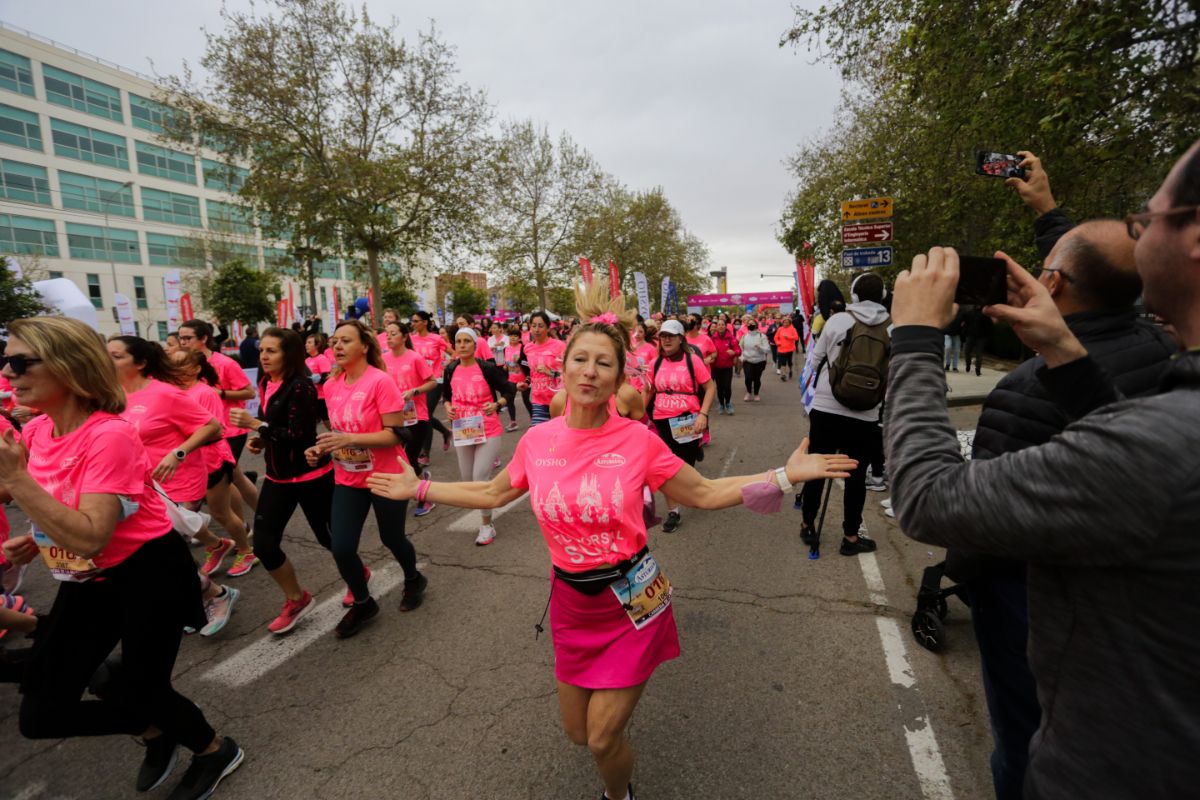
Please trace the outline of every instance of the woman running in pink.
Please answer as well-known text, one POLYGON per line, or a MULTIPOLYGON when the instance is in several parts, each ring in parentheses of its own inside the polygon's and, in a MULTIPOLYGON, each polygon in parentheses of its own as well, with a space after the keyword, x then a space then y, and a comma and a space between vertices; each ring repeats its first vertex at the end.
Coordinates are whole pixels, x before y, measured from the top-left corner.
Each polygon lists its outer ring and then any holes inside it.
POLYGON ((550 419, 549 407, 554 395, 562 386, 562 360, 566 342, 549 335, 551 322, 548 314, 538 310, 530 316, 529 324, 531 339, 524 347, 521 363, 526 375, 526 382, 517 385, 519 391, 530 390, 532 410, 531 428, 550 419))
MULTIPOLYGON (((396 381, 404 400, 403 447, 410 463, 418 463, 421 449, 431 430, 430 419, 426 401, 427 395, 437 389, 438 385, 431 372, 426 361, 412 347, 410 326, 400 322, 393 322, 386 326, 388 348, 384 350, 382 356, 388 372, 396 381)), ((416 504, 413 513, 414 517, 421 517, 433 510, 434 506, 427 504, 416 504)), ((427 468, 423 473, 423 477, 429 477, 427 468)))

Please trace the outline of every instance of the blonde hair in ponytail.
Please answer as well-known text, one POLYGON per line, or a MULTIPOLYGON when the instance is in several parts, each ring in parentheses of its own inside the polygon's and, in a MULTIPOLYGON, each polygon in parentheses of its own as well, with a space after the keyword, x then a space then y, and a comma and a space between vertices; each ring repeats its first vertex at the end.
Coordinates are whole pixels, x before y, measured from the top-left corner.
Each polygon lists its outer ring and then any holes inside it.
POLYGON ((595 280, 591 284, 575 286, 576 311, 582 323, 573 332, 564 354, 564 359, 568 356, 575 339, 583 333, 595 333, 608 336, 613 342, 617 357, 619 374, 624 375, 627 353, 630 347, 630 332, 636 324, 636 311, 625 308, 624 295, 610 297, 607 281, 595 280))

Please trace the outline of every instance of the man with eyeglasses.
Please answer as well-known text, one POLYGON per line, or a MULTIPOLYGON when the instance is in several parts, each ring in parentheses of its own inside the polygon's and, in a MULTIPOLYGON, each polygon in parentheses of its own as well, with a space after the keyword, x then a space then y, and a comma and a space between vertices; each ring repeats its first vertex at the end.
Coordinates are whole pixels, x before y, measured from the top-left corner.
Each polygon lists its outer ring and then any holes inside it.
POLYGON ((1008 322, 1045 363, 1036 377, 1073 421, 1048 443, 964 464, 945 408, 940 329, 952 315, 959 256, 951 249, 934 248, 898 277, 893 308, 894 332, 885 433, 896 511, 905 534, 916 540, 1028 563, 1029 659, 1044 715, 1030 746, 1024 790, 1026 800, 1065 797, 1135 797, 1152 800, 1192 796, 1200 780, 1200 618, 1200 388, 1200 145, 1197 141, 1175 165, 1144 211, 1127 222, 1146 303, 1174 326, 1188 350, 1171 361, 1155 395, 1130 400, 1071 329, 1046 286, 1009 259, 1009 305, 989 307, 989 315, 1008 322))
MULTIPOLYGON (((1054 205, 1045 171, 1033 153, 1023 153, 1032 189, 1019 190, 1024 201, 1039 214, 1035 235, 1039 246, 1048 248, 1038 279, 1069 328, 1095 361, 1111 375, 1124 395, 1135 398, 1153 393, 1177 348, 1161 328, 1139 319, 1133 308, 1143 290, 1134 259, 1134 243, 1121 220, 1097 220, 1076 225, 1054 205)), ((992 760, 993 781, 997 800, 1021 800, 1030 741, 1042 717, 1026 654, 1029 628, 1025 561, 991 556, 960 547, 947 552, 946 575, 965 587, 981 661, 981 670, 994 741, 992 760)), ((972 459, 983 460, 1046 443, 1065 428, 1073 419, 1042 386, 1037 375, 1046 366, 1043 358, 1035 355, 1004 377, 986 399, 976 428, 972 459)))

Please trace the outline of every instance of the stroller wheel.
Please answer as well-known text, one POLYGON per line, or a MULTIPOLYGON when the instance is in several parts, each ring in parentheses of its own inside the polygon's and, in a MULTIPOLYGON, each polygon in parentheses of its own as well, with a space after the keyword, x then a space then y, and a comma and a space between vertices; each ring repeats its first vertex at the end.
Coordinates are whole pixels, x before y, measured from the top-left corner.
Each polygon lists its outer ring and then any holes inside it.
POLYGON ((944 621, 948 615, 948 605, 945 598, 939 596, 934 604, 933 610, 939 619, 940 620, 944 621))
POLYGON ((945 641, 944 626, 935 611, 920 610, 913 614, 911 625, 911 630, 918 644, 932 652, 939 652, 943 649, 945 641))

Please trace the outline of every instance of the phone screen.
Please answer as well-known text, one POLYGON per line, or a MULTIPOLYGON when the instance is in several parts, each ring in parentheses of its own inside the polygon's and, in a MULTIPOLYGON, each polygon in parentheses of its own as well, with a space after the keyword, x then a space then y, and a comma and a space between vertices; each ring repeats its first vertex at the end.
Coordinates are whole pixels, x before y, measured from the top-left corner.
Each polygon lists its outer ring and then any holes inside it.
POLYGON ((1006 179, 1013 177, 1025 179, 1025 171, 1020 165, 1023 159, 1016 155, 985 151, 978 151, 976 155, 976 174, 1006 179))
POLYGON ((961 256, 959 263, 959 278, 954 301, 960 305, 970 305, 979 306, 1001 304, 1007 302, 1007 267, 1004 261, 996 258, 969 256, 961 256))

